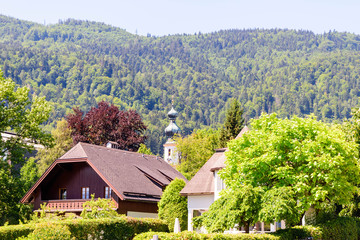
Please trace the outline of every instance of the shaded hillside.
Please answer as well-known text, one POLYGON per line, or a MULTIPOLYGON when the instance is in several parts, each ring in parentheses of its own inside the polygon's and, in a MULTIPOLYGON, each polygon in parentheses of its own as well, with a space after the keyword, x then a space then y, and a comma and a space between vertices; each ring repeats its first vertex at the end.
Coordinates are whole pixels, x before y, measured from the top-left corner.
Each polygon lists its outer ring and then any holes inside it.
POLYGON ((331 32, 319 35, 306 31, 298 31, 274 29, 270 30, 227 30, 208 34, 178 35, 159 37, 146 37, 130 34, 124 30, 101 23, 69 19, 54 25, 45 26, 0 15, 0 66, 6 77, 10 77, 19 84, 30 86, 34 93, 46 96, 47 100, 54 102, 55 107, 51 121, 64 115, 75 105, 86 110, 100 100, 105 100, 123 108, 134 108, 140 112, 149 128, 148 146, 156 153, 162 152, 162 143, 165 139, 163 131, 167 124, 166 114, 169 109, 172 95, 175 97, 175 108, 180 114, 178 124, 185 134, 204 125, 215 126, 223 121, 226 108, 231 97, 238 98, 245 108, 245 114, 248 119, 257 116, 262 112, 277 112, 282 118, 295 114, 302 116, 311 113, 326 121, 349 117, 350 108, 358 105, 360 62, 360 36, 346 33, 331 32))

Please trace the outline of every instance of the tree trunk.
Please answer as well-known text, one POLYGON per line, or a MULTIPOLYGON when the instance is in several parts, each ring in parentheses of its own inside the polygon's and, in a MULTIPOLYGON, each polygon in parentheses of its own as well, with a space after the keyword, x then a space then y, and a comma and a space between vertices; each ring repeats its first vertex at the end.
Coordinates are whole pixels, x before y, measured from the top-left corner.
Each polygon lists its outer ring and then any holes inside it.
POLYGON ((249 233, 249 229, 250 225, 249 227, 249 222, 245 222, 244 229, 245 229, 245 233, 249 233))

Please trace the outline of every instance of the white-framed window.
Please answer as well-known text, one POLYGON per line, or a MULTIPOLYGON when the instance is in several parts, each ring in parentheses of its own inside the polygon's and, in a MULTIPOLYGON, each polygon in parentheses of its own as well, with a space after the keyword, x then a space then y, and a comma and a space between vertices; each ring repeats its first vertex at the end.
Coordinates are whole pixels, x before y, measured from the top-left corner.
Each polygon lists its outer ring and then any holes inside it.
POLYGON ((89 187, 82 187, 82 199, 90 199, 89 192, 89 187))

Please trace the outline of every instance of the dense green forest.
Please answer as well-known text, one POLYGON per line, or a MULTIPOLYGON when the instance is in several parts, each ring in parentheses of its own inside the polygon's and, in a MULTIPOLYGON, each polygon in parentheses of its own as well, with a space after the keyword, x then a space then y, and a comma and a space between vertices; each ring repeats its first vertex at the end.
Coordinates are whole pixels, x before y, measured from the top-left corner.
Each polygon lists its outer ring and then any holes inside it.
POLYGON ((320 119, 326 121, 335 121, 350 117, 350 108, 358 106, 360 93, 360 36, 348 33, 332 32, 317 35, 310 31, 299 31, 280 29, 225 30, 206 34, 198 33, 191 35, 172 35, 160 37, 133 35, 122 29, 101 23, 69 19, 53 25, 43 25, 0 15, 0 66, 6 78, 10 77, 18 84, 28 86, 33 93, 44 96, 54 105, 48 128, 53 127, 55 121, 71 111, 72 107, 78 106, 86 112, 99 101, 105 100, 123 109, 133 108, 139 112, 148 126, 148 137, 147 144, 154 153, 162 153, 165 137, 163 130, 168 123, 166 115, 171 106, 171 99, 174 95, 174 106, 179 113, 178 124, 185 135, 205 125, 215 127, 224 121, 226 109, 233 98, 239 99, 244 109, 244 115, 247 120, 258 116, 263 112, 275 112, 282 118, 295 114, 301 116, 313 113, 320 119))

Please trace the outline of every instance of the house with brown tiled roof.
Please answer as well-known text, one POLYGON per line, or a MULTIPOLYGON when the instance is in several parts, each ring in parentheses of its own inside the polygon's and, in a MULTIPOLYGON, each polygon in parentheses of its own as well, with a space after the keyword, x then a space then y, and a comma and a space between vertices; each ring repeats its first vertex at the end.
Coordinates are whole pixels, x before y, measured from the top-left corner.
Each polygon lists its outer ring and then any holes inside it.
POLYGON ((160 199, 164 188, 175 178, 181 178, 185 180, 182 174, 172 167, 160 157, 116 149, 112 147, 115 144, 109 144, 105 147, 83 143, 78 143, 60 158, 54 161, 51 165, 20 201, 23 203, 30 203, 34 205, 34 210, 39 210, 41 204, 45 204, 53 211, 59 211, 79 213, 83 210, 82 206, 84 202, 89 200, 92 194, 97 198, 110 198, 115 204, 117 212, 128 216, 137 217, 157 217, 157 203, 160 199))
MULTIPOLYGON (((226 156, 225 153, 228 149, 226 147, 221 149, 217 149, 212 156, 195 175, 186 185, 182 190, 180 194, 188 197, 188 230, 193 231, 192 221, 193 217, 196 217, 207 211, 212 203, 220 197, 219 193, 226 187, 223 181, 219 175, 219 171, 225 167, 226 156)), ((257 223, 256 226, 257 231, 274 231, 278 228, 284 227, 285 223, 283 221, 279 223, 270 224, 262 223, 257 223)), ((243 136, 249 129, 246 125, 241 131, 236 138, 237 139, 243 136)))

